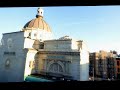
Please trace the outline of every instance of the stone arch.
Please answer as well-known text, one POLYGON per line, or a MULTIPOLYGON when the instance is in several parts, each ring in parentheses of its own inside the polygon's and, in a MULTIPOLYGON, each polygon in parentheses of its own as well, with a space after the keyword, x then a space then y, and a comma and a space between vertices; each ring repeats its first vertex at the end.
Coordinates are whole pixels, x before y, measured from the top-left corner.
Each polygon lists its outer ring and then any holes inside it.
MULTIPOLYGON (((55 61, 50 61, 48 64, 47 68, 47 72, 50 72, 53 70, 50 71, 50 69, 56 67, 58 71, 55 73, 64 73, 65 71, 63 63, 61 61, 53 62, 55 61), (59 69, 58 70, 58 68, 59 68, 59 69), (61 71, 60 72, 60 70, 61 70, 61 71)), ((54 70, 53 71, 54 73, 54 70)))

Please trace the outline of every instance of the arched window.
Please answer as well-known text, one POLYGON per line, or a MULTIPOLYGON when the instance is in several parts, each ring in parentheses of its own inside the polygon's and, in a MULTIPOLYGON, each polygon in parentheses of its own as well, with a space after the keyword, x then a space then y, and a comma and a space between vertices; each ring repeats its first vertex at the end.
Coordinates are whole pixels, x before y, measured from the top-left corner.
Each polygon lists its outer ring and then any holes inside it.
POLYGON ((50 65, 49 71, 51 72, 55 72, 62 73, 63 72, 63 68, 61 67, 62 66, 57 63, 54 63, 50 65))
POLYGON ((33 69, 34 67, 35 69, 35 61, 29 61, 29 68, 33 69))
POLYGON ((5 62, 5 67, 8 67, 6 68, 10 67, 10 59, 7 59, 5 62))

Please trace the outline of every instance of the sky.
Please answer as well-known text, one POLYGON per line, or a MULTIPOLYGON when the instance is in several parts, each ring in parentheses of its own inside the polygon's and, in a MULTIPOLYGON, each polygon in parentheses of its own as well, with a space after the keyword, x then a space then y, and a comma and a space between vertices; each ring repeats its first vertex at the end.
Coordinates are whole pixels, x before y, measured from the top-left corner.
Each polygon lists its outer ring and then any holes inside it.
MULTIPOLYGON (((54 7, 50 6, 52 7, 43 7, 44 13, 44 15, 43 19, 48 23, 51 28, 54 35, 54 38, 57 39, 63 36, 67 35, 71 37, 79 40, 83 40, 87 45, 90 52, 96 52, 100 50, 110 51, 111 50, 116 50, 119 54, 120 52, 120 6, 64 6, 54 7)), ((22 29, 27 22, 35 18, 35 17, 37 13, 37 8, 39 7, 3 7, 1 8, 0 9, 0 39, 2 38, 2 34, 5 33, 14 32, 22 30, 22 29)))

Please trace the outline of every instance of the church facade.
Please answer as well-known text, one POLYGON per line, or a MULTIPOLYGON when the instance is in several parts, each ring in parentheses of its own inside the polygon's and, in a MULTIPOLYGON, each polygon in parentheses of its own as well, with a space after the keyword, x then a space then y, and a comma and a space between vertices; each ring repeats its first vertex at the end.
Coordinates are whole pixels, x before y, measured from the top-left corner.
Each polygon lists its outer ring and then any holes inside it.
POLYGON ((38 12, 35 19, 33 19, 27 23, 25 25, 21 31, 16 32, 4 33, 1 42, 2 43, 0 47, 0 82, 23 82, 26 76, 33 74, 50 75, 48 76, 59 77, 63 77, 67 79, 75 80, 80 81, 88 81, 89 79, 89 53, 86 45, 83 40, 76 40, 68 36, 64 36, 58 39, 53 39, 52 35, 53 37, 52 31, 50 27, 43 19, 43 9, 39 8, 38 8, 37 12, 38 12))

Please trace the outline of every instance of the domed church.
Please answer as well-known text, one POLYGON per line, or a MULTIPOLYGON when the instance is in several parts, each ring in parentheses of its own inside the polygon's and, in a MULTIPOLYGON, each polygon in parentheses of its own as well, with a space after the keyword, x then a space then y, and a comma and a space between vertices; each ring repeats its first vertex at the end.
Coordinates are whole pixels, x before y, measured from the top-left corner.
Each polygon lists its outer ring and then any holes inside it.
POLYGON ((4 33, 2 39, 1 38, 0 53, 0 82, 23 82, 27 76, 32 75, 41 75, 55 77, 63 77, 66 79, 81 81, 88 81, 89 79, 89 53, 86 45, 83 40, 76 40, 67 36, 60 37, 59 39, 53 39, 53 34, 51 29, 47 22, 44 20, 43 16, 44 12, 42 8, 38 8, 36 18, 31 20, 26 23, 21 31, 6 33, 4 33))

